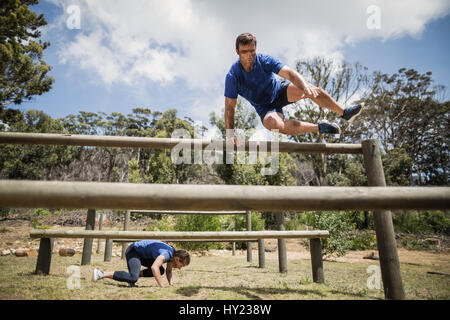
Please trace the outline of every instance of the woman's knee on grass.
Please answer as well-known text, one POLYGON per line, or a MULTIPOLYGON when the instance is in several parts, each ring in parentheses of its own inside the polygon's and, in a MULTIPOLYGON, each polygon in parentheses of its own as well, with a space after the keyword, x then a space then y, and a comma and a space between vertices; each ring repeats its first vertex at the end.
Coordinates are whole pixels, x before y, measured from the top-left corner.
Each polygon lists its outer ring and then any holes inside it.
POLYGON ((130 276, 130 282, 132 283, 136 283, 138 281, 140 272, 138 273, 131 273, 130 276))

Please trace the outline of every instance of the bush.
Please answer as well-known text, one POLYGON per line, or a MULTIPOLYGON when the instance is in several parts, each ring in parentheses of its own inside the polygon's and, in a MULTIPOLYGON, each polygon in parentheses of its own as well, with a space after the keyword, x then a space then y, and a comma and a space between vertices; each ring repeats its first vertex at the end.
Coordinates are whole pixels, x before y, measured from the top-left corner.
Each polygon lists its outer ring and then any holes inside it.
MULTIPOLYGON (((246 215, 232 215, 234 216, 229 216, 232 220, 228 220, 226 224, 222 226, 223 228, 224 229, 230 231, 234 229, 236 231, 245 231, 247 230, 247 226, 246 215)), ((261 213, 253 211, 251 211, 251 230, 253 231, 257 231, 264 230, 265 222, 263 218, 261 213)))
POLYGON ((51 213, 49 210, 40 208, 38 208, 34 210, 34 214, 32 214, 31 221, 31 225, 33 228, 40 229, 46 229, 51 228, 47 225, 44 225, 42 221, 44 219, 51 217, 51 213))
POLYGON ((395 212, 393 215, 394 227, 397 232, 412 233, 416 234, 433 233, 448 235, 450 235, 450 213, 446 212, 438 211, 423 211, 417 212, 411 211, 413 212, 395 212))
POLYGON ((435 250, 440 249, 436 247, 436 246, 429 242, 422 240, 417 239, 413 239, 410 241, 407 240, 407 239, 403 239, 407 241, 403 241, 402 239, 402 246, 408 250, 435 250))
POLYGON ((150 219, 150 221, 147 226, 146 230, 149 231, 174 231, 175 227, 175 223, 173 217, 169 215, 165 214, 162 214, 160 219, 150 219))
POLYGON ((353 229, 363 230, 369 228, 369 229, 373 229, 374 227, 373 212, 369 212, 365 213, 364 211, 350 211, 345 213, 347 217, 353 226, 353 229))
MULTIPOLYGON (((221 231, 221 226, 219 216, 211 215, 181 215, 176 218, 175 229, 177 231, 221 231)), ((222 247, 221 243, 207 242, 186 242, 184 243, 180 243, 180 247, 184 248, 188 250, 199 249, 213 249, 222 247)))
POLYGON ((290 214, 286 215, 285 220, 285 226, 286 230, 300 230, 305 229, 305 222, 302 214, 296 214, 298 213, 294 214, 290 214))
POLYGON ((51 212, 49 210, 40 208, 36 208, 38 209, 35 209, 35 213, 33 214, 37 217, 42 218, 49 218, 51 216, 51 212))
MULTIPOLYGON (((246 215, 234 215, 230 216, 225 216, 222 222, 222 230, 233 231, 247 231, 247 226, 246 215)), ((251 211, 251 231, 257 231, 264 230, 265 223, 265 219, 263 218, 261 213, 253 211, 251 211)), ((246 249, 248 243, 244 242, 236 242, 236 249, 246 249)))
POLYGON ((450 235, 450 212, 434 211, 428 212, 430 211, 426 211, 419 214, 420 218, 423 222, 434 233, 448 235, 450 235))
POLYGON ((350 249, 352 245, 350 234, 352 230, 352 226, 344 212, 315 212, 306 216, 306 220, 310 220, 310 224, 314 229, 321 230, 328 230, 330 235, 329 238, 322 239, 322 244, 323 252, 325 257, 337 256, 337 257, 345 255, 346 251, 350 249))
POLYGON ((9 213, 9 209, 7 208, 0 208, 0 217, 7 217, 9 213))
POLYGON ((376 236, 369 234, 371 233, 364 232, 360 234, 354 234, 350 237, 351 245, 348 250, 362 250, 375 249, 377 248, 376 237, 376 236))

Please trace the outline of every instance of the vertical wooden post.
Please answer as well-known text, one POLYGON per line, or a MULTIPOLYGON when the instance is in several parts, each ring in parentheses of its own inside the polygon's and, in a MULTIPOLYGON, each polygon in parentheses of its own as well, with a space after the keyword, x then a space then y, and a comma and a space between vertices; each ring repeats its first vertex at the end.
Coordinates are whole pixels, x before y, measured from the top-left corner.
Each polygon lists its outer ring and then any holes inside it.
POLYGON ((310 240, 310 250, 311 258, 312 270, 313 282, 318 283, 324 283, 324 273, 323 268, 322 251, 321 242, 320 238, 313 238, 311 239, 310 240))
MULTIPOLYGON (((235 256, 236 244, 236 242, 232 242, 232 255, 235 256)), ((235 229, 232 230, 235 231, 235 229)))
POLYGON ((36 267, 35 274, 41 275, 42 274, 49 274, 50 270, 52 254, 53 246, 54 239, 50 238, 41 238, 40 243, 36 267))
MULTIPOLYGON (((247 242, 247 260, 248 262, 252 262, 252 244, 251 242, 247 242)), ((250 211, 246 211, 246 217, 247 227, 247 231, 251 231, 251 213, 250 211)))
MULTIPOLYGON (((84 241, 82 257, 81 265, 89 265, 91 260, 92 249, 93 239, 91 238, 85 238, 84 241)), ((94 230, 95 228, 95 209, 88 209, 86 221, 86 226, 85 230, 94 230)))
POLYGON ((112 253, 113 239, 106 239, 105 244, 105 250, 104 257, 104 261, 110 261, 111 259, 112 253))
MULTIPOLYGON (((103 218, 104 214, 99 214, 99 225, 98 229, 99 231, 102 230, 103 218)), ((100 251, 101 239, 98 239, 97 244, 97 248, 96 252, 97 254, 101 252, 100 251)))
POLYGON ((264 239, 258 239, 258 246, 259 264, 259 268, 265 268, 265 250, 264 239))
MULTIPOLYGON (((128 229, 130 218, 131 211, 129 210, 127 210, 125 215, 124 226, 124 231, 127 231, 128 229)), ((123 244, 122 242, 122 248, 121 259, 124 259, 125 257, 125 253, 127 248, 129 244, 124 242, 123 244)))
MULTIPOLYGON (((400 271, 400 266, 397 249, 394 231, 391 211, 384 210, 382 211, 374 211, 374 222, 380 261, 381 271, 385 296, 386 299, 393 299, 397 300, 405 298, 400 271)), ((386 183, 383 169, 380 150, 376 139, 362 141, 365 170, 368 178, 368 186, 386 186, 386 183)))
MULTIPOLYGON (((279 272, 281 273, 285 273, 288 271, 287 268, 287 259, 286 246, 285 239, 278 239, 278 248, 279 268, 279 272)), ((276 218, 278 229, 279 230, 284 231, 285 229, 284 215, 281 211, 280 213, 276 213, 276 218)))

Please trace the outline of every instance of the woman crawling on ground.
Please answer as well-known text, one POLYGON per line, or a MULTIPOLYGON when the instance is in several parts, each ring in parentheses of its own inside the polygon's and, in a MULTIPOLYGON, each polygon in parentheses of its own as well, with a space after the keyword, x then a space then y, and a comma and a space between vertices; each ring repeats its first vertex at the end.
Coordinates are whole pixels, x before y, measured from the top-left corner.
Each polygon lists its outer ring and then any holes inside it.
POLYGON ((154 277, 159 286, 165 287, 161 277, 165 272, 169 285, 173 285, 172 276, 172 268, 181 268, 190 264, 190 256, 188 251, 184 250, 177 250, 168 244, 158 240, 143 240, 135 242, 128 247, 125 255, 127 260, 128 272, 124 271, 102 271, 98 269, 94 269, 93 280, 97 281, 104 278, 108 278, 123 282, 127 282, 130 287, 134 287, 139 277, 154 277), (166 271, 162 265, 167 262, 166 271), (141 266, 148 267, 141 271, 141 266))

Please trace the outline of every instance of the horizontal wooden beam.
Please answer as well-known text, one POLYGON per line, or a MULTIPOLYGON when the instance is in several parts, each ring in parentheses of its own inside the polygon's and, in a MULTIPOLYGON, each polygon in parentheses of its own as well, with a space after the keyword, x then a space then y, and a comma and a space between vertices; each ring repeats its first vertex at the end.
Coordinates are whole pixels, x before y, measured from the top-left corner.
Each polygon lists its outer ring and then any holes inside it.
POLYGON ((159 214, 180 215, 233 215, 246 214, 246 211, 192 211, 186 211, 166 210, 130 210, 131 213, 150 214, 159 214))
POLYGON ((202 211, 229 210, 288 211, 323 210, 378 210, 401 209, 450 209, 450 187, 323 187, 211 185, 169 184, 143 184, 88 182, 35 181, 19 180, 0 180, 0 207, 7 208, 75 208, 120 209, 130 210, 137 209, 202 211))
MULTIPOLYGON (((218 146, 223 150, 227 150, 226 141, 221 141, 194 139, 153 138, 149 137, 102 136, 82 135, 60 134, 32 133, 0 132, 0 143, 7 144, 27 144, 50 145, 88 146, 105 147, 140 148, 155 149, 170 149, 182 143, 185 147, 190 146, 194 151, 194 145, 199 146, 204 149, 213 143, 218 146)), ((307 143, 283 142, 279 141, 278 146, 278 152, 307 153, 330 153, 353 154, 362 154, 362 149, 361 144, 349 144, 307 143)), ((245 151, 248 151, 253 144, 253 151, 264 152, 266 151, 271 152, 271 143, 264 141, 245 141, 245 151), (266 149, 259 148, 263 143, 266 149)), ((235 150, 235 147, 229 147, 229 149, 235 150)))
POLYGON ((119 231, 79 230, 75 231, 71 230, 62 231, 58 230, 34 230, 30 232, 30 238, 90 238, 113 239, 152 239, 165 240, 167 239, 176 240, 180 239, 185 240, 216 240, 218 239, 239 241, 239 239, 244 240, 270 239, 287 238, 325 238, 329 236, 329 232, 325 230, 297 231, 226 231, 212 232, 208 231, 204 232, 197 231, 187 232, 156 232, 134 231, 119 231))

